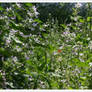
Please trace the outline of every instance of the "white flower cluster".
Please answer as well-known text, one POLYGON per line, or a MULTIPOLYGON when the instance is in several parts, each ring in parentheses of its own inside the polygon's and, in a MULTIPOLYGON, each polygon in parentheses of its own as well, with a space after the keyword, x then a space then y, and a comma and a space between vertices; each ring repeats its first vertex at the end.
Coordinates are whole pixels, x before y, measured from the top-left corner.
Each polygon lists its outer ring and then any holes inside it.
POLYGON ((15 62, 19 61, 18 60, 18 59, 15 55, 13 58, 14 63, 15 62))
POLYGON ((13 9, 10 7, 8 9, 8 6, 6 10, 7 12, 11 10, 13 9))
POLYGON ((88 46, 90 49, 91 51, 92 49, 92 41, 90 41, 88 46))
POLYGON ((21 8, 21 4, 17 3, 16 5, 20 8, 21 8))
POLYGON ((21 52, 22 50, 23 49, 18 46, 17 46, 13 49, 17 51, 17 52, 21 52))
POLYGON ((36 15, 36 18, 39 13, 37 11, 36 7, 34 5, 32 8, 34 11, 35 17, 36 15))
POLYGON ((80 3, 78 3, 74 6, 77 8, 81 7, 83 5, 80 3))

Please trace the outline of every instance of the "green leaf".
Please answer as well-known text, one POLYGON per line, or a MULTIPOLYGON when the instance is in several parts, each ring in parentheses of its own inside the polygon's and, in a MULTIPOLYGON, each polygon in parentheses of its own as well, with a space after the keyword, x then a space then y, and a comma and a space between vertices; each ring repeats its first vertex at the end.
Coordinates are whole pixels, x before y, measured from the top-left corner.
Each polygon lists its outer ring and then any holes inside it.
POLYGON ((81 21, 79 22, 84 23, 84 20, 82 19, 79 20, 81 21))
POLYGON ((85 79, 86 81, 86 77, 80 77, 80 79, 84 81, 85 79))
POLYGON ((4 52, 6 50, 4 48, 0 48, 0 52, 4 52))
POLYGON ((68 27, 64 24, 62 24, 60 25, 64 28, 68 27))
POLYGON ((25 3, 25 5, 31 7, 29 6, 34 6, 30 3, 25 3))
POLYGON ((91 21, 92 17, 87 17, 87 21, 91 21))
POLYGON ((0 10, 4 10, 3 7, 0 6, 0 10))
POLYGON ((42 23, 42 21, 38 19, 36 19, 32 22, 42 23))

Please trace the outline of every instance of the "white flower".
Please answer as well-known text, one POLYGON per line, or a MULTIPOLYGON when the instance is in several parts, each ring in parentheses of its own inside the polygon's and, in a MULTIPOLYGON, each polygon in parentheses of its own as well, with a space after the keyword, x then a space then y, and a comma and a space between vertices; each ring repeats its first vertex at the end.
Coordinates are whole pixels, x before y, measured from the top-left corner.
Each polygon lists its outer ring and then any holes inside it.
POLYGON ((32 31, 36 30, 34 29, 36 28, 31 28, 32 31))
POLYGON ((0 73, 2 73, 2 70, 0 70, 0 73))
POLYGON ((92 66, 92 62, 90 62, 89 65, 92 66))
POLYGON ((42 25, 45 27, 48 27, 48 25, 46 24, 42 25))
POLYGON ((87 40, 90 40, 90 38, 87 38, 87 40))
POLYGON ((90 41, 88 46, 90 49, 91 51, 92 47, 92 41, 90 41))
POLYGON ((16 75, 18 75, 18 73, 16 72, 13 73, 16 75))
POLYGON ((63 46, 60 46, 59 49, 63 49, 63 46))
POLYGON ((82 62, 86 62, 81 58, 78 59, 82 62))
POLYGON ((30 16, 34 16, 32 15, 34 14, 29 11, 27 11, 27 14, 30 16))
POLYGON ((4 16, 4 18, 9 18, 6 16, 4 16))
POLYGON ((63 59, 60 57, 59 56, 58 61, 61 61, 63 59))
POLYGON ((13 61, 15 62, 19 60, 18 59, 15 55, 15 57, 13 57, 13 61))
POLYGON ((78 55, 78 53, 76 52, 74 52, 74 55, 78 55))
POLYGON ((25 74, 24 73, 24 77, 29 77, 29 75, 25 74))
POLYGON ((79 19, 76 17, 73 19, 76 21, 79 19))
POLYGON ((66 42, 69 42, 69 40, 66 40, 66 42))
POLYGON ((59 54, 55 51, 52 53, 55 55, 59 54))
POLYGON ((82 32, 82 30, 79 31, 82 32))
POLYGON ((32 22, 34 20, 30 18, 29 21, 30 22, 32 22))
POLYGON ((32 7, 34 11, 36 11, 36 7, 34 6, 32 7))
POLYGON ((0 16, 0 19, 4 19, 4 17, 0 16))
POLYGON ((64 79, 60 81, 63 82, 63 83, 67 81, 64 79))
POLYGON ((20 9, 21 5, 17 3, 16 5, 17 5, 20 9))
POLYGON ((71 22, 70 24, 67 24, 67 26, 71 26, 71 22))
POLYGON ((18 46, 16 46, 16 50, 19 52, 23 50, 18 46))
POLYGON ((68 31, 62 33, 66 36, 71 33, 68 31))
POLYGON ((11 30, 9 35, 13 36, 16 32, 17 32, 19 31, 13 29, 11 30))
POLYGON ((78 54, 81 56, 83 56, 83 53, 78 54))
POLYGON ((39 14, 37 11, 35 6, 32 7, 36 16, 37 15, 39 14))
POLYGON ((35 25, 36 27, 38 23, 33 23, 32 25, 35 27, 35 25))
POLYGON ((80 3, 78 3, 74 6, 77 8, 81 7, 83 5, 80 3))
POLYGON ((75 33, 71 33, 72 37, 76 37, 76 34, 75 33))
POLYGON ((8 45, 11 41, 11 39, 9 38, 7 39, 6 40, 6 44, 8 45))
POLYGON ((12 10, 10 6, 9 8, 5 9, 8 11, 12 10))

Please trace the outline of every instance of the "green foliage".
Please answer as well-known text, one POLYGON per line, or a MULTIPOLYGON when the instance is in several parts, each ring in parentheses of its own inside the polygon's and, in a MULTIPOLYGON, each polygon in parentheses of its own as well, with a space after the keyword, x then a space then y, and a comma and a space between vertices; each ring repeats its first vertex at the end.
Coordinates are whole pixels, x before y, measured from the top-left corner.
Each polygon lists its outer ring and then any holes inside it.
MULTIPOLYGON (((44 24, 38 17, 38 13, 36 10, 35 4, 27 3, 15 3, 7 4, 1 3, 0 6, 0 13, 1 11, 0 20, 0 89, 91 89, 92 87, 92 40, 91 33, 92 35, 91 18, 92 18, 89 14, 86 18, 84 18, 78 14, 79 9, 77 4, 77 7, 72 9, 73 12, 70 17, 72 21, 68 24, 67 23, 59 24, 58 21, 59 19, 48 18, 48 20, 44 24)), ((62 7, 64 7, 62 3, 62 7)))

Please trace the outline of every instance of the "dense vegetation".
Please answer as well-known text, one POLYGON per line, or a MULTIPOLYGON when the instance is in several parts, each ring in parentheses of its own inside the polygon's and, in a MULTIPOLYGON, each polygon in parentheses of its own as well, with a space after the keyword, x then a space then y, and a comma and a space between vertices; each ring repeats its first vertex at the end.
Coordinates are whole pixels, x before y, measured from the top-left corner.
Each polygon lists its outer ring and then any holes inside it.
MULTIPOLYGON (((92 87, 92 29, 91 4, 87 3, 83 4, 63 4, 65 3, 56 4, 57 8, 55 8, 55 12, 50 14, 48 14, 48 17, 44 16, 44 8, 42 8, 41 4, 21 3, 0 3, 0 89, 91 89, 92 87), (67 7, 71 8, 71 12, 67 11, 67 7), (59 11, 58 9, 59 7, 64 7, 59 11), (67 5, 72 5, 72 8, 67 5), (56 12, 57 9, 58 14, 56 12), (56 15, 52 15, 55 13, 56 15), (42 18, 41 14, 43 14, 42 18), (66 20, 68 21, 63 21, 66 20)), ((46 3, 45 6, 47 5, 46 3)), ((49 7, 48 10, 50 9, 49 7)))

